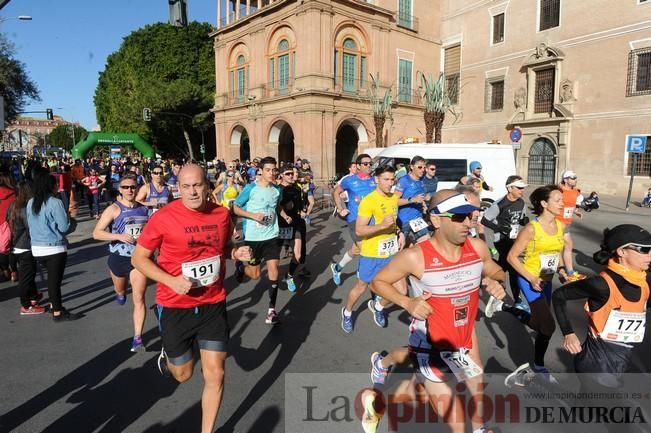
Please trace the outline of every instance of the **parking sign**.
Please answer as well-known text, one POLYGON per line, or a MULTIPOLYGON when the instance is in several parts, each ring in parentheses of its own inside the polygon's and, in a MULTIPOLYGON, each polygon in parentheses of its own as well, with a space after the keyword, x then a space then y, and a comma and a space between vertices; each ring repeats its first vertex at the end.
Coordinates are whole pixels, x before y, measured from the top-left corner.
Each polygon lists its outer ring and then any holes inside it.
POLYGON ((630 153, 645 153, 646 149, 647 139, 647 135, 626 135, 626 151, 630 153))

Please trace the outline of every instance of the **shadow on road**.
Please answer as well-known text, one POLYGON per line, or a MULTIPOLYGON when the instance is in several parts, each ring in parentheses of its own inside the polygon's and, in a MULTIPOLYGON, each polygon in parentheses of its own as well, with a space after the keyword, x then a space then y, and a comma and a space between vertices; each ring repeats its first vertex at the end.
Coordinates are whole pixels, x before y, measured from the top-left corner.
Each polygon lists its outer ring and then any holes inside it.
MULTIPOLYGON (((20 431, 18 427, 49 407, 64 401, 77 405, 65 414, 43 429, 42 433, 79 432, 114 432, 129 431, 129 426, 144 414, 159 400, 172 394, 178 385, 173 379, 162 380, 155 365, 157 357, 153 357, 138 368, 120 369, 121 365, 134 354, 128 351, 129 339, 120 341, 59 380, 53 385, 2 416, 0 423, 0 431, 20 431), (106 383, 101 384, 105 379, 116 371, 120 371, 106 383)), ((143 335, 144 340, 151 340, 157 336, 157 329, 152 329, 143 335)))

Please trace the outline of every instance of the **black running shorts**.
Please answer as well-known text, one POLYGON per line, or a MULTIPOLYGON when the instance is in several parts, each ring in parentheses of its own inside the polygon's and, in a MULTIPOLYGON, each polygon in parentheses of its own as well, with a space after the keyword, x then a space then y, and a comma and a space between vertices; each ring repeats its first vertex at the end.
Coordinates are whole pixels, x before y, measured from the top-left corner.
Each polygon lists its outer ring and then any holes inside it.
POLYGON ((229 331, 226 308, 226 301, 215 304, 204 305, 192 308, 172 308, 158 306, 159 318, 159 326, 165 351, 170 362, 174 365, 182 365, 192 359, 192 346, 196 340, 199 349, 220 352, 226 352, 229 338, 229 331))

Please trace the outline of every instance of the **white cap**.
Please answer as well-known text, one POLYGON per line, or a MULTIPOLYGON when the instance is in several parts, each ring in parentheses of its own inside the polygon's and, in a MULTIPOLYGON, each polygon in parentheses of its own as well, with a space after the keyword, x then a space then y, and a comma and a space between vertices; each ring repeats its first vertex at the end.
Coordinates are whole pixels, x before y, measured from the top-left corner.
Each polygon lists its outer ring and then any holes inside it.
POLYGON ((572 177, 577 177, 577 175, 574 171, 570 170, 566 170, 562 173, 561 178, 562 179, 564 179, 572 177))
POLYGON ((528 184, 521 179, 519 179, 505 186, 507 187, 511 187, 524 188, 528 187, 528 184))

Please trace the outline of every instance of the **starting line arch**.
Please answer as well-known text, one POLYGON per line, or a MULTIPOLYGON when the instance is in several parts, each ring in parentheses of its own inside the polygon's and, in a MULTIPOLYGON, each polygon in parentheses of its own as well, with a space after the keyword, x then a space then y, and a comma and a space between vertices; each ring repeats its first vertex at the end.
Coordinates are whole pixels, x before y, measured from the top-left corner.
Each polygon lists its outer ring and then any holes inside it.
POLYGON ((86 138, 75 145, 71 151, 73 158, 78 159, 84 158, 87 153, 96 145, 132 145, 146 157, 152 158, 155 157, 155 151, 148 143, 137 134, 132 133, 91 132, 86 138))

